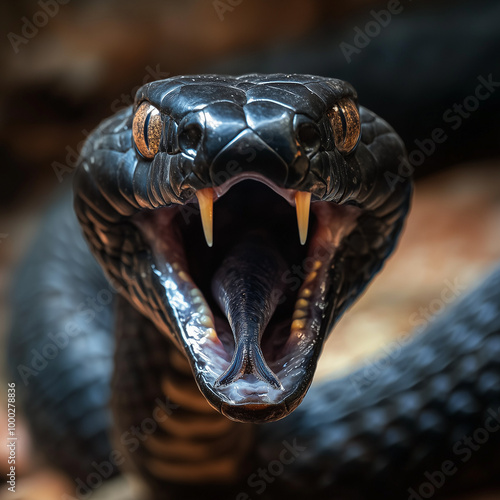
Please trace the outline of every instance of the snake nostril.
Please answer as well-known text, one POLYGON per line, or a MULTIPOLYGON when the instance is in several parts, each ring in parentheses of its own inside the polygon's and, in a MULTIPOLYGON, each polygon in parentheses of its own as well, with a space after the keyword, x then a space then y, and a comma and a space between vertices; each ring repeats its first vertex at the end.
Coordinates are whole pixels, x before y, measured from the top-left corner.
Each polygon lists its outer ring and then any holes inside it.
POLYGON ((191 156, 195 156, 198 148, 201 141, 202 133, 201 127, 198 123, 193 123, 188 125, 180 131, 178 138, 179 147, 182 151, 191 156))
POLYGON ((308 153, 312 152, 316 152, 319 148, 321 143, 321 139, 320 134, 316 126, 310 123, 304 123, 299 126, 297 133, 297 138, 299 142, 302 146, 308 153))

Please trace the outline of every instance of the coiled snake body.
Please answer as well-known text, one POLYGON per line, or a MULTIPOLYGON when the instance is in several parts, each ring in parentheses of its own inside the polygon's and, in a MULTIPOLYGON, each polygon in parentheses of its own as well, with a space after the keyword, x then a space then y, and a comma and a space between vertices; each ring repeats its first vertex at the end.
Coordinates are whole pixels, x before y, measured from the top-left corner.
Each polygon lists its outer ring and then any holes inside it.
POLYGON ((434 490, 464 483, 492 466, 498 437, 494 430, 500 410, 500 272, 494 273, 484 284, 436 320, 388 364, 379 377, 355 390, 346 379, 320 383, 307 393, 323 344, 338 318, 359 295, 393 249, 409 206, 411 180, 402 175, 407 157, 401 140, 386 122, 358 104, 355 90, 343 81, 304 75, 247 75, 240 77, 204 75, 181 77, 150 83, 139 89, 134 106, 106 120, 92 133, 83 149, 74 184, 75 219, 68 195, 52 209, 16 283, 14 328, 8 344, 11 370, 25 389, 25 406, 37 442, 48 458, 75 478, 76 493, 91 491, 97 477, 109 477, 122 468, 142 477, 154 498, 291 498, 314 494, 315 498, 425 497, 429 473, 435 479, 434 490), (469 454, 461 439, 488 424, 488 440, 469 454), (445 460, 453 462, 448 472, 441 472, 445 460))

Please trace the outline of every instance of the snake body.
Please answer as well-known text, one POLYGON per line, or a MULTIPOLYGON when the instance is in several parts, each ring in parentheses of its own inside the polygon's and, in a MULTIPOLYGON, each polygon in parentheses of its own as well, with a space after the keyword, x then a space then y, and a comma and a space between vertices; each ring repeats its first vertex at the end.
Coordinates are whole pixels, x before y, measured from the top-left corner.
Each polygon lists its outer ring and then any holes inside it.
POLYGON ((367 380, 362 372, 313 386, 306 396, 323 343, 338 318, 358 296, 392 251, 407 213, 411 191, 404 146, 389 124, 358 104, 355 90, 343 81, 305 75, 247 75, 240 77, 204 75, 181 77, 150 83, 138 90, 135 105, 103 122, 87 140, 74 180, 74 215, 68 193, 53 207, 19 275, 15 292, 15 321, 9 341, 10 370, 25 389, 24 403, 36 441, 52 462, 73 476, 77 489, 89 490, 89 475, 113 476, 121 468, 139 474, 155 498, 200 498, 302 497, 313 492, 316 498, 425 497, 428 477, 450 459, 455 469, 438 489, 465 483, 473 464, 485 471, 484 460, 491 465, 500 433, 493 431, 500 408, 500 272, 494 272, 486 282, 437 319, 396 355, 382 361, 384 368, 375 379, 367 380), (290 237, 289 212, 296 205, 301 243, 306 241, 305 201, 311 200, 311 229, 304 247, 290 237), (488 422, 488 440, 469 454, 461 439, 488 422), (213 249, 211 227, 207 218, 214 200, 213 249))

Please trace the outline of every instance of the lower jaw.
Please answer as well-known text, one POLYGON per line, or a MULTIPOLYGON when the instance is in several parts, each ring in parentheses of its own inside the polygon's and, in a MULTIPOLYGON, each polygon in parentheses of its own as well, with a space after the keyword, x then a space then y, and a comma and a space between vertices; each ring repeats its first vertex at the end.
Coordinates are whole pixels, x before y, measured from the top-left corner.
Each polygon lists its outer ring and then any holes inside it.
POLYGON ((243 423, 265 423, 275 421, 284 418, 300 404, 310 386, 315 371, 318 352, 310 354, 308 366, 304 368, 301 376, 293 378, 297 383, 295 387, 291 388, 285 393, 269 399, 269 393, 262 396, 256 388, 249 396, 238 399, 228 397, 227 393, 222 393, 214 388, 213 384, 198 374, 197 383, 200 390, 212 407, 231 420, 243 423))
POLYGON ((290 406, 286 403, 269 405, 263 404, 250 404, 236 405, 222 404, 220 411, 223 415, 231 420, 242 423, 250 423, 259 424, 271 422, 279 420, 285 417, 295 409, 299 405, 303 398, 302 396, 301 398, 296 400, 293 405, 290 406))

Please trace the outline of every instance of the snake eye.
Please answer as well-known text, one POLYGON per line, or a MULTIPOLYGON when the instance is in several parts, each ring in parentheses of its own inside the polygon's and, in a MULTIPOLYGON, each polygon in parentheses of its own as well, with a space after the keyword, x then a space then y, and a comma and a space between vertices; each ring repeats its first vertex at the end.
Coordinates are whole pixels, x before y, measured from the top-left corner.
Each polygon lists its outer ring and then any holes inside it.
POLYGON ((162 130, 162 123, 159 110, 148 102, 144 101, 137 109, 134 116, 132 128, 134 141, 137 149, 142 156, 148 159, 152 159, 158 151, 159 147, 162 130))
POLYGON ((348 98, 342 98, 333 108, 329 114, 329 118, 333 131, 335 144, 338 150, 343 153, 348 153, 352 151, 359 141, 361 128, 359 114, 358 110, 354 102, 348 98))

